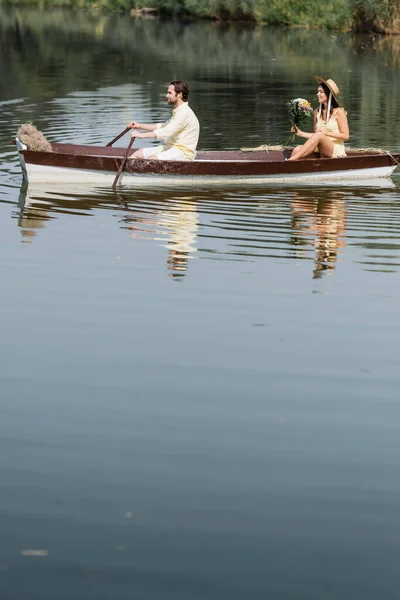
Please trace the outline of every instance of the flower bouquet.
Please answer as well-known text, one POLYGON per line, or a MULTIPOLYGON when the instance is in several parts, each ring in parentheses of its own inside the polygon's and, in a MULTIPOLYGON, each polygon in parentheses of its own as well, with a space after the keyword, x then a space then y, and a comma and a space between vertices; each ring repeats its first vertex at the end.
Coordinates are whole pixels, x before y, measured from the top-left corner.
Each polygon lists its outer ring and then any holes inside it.
MULTIPOLYGON (((302 98, 295 98, 297 99, 290 100, 287 104, 291 122, 290 121, 291 128, 295 128, 297 130, 303 122, 309 117, 313 115, 313 110, 310 103, 306 100, 302 98)), ((288 144, 292 143, 295 139, 295 132, 291 132, 291 133, 286 143, 288 144)))

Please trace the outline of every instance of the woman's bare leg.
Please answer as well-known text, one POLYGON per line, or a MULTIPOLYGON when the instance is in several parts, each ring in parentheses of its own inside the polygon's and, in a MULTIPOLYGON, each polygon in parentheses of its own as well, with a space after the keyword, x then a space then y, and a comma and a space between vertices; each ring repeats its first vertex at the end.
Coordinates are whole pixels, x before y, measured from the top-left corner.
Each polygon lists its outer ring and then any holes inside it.
POLYGON ((332 158, 333 154, 333 142, 322 132, 316 132, 301 146, 296 147, 291 156, 288 160, 298 160, 313 153, 318 146, 321 157, 332 158))
POLYGON ((300 151, 302 147, 301 145, 297 146, 293 149, 293 150, 291 154, 291 158, 292 160, 294 156, 295 158, 300 151))

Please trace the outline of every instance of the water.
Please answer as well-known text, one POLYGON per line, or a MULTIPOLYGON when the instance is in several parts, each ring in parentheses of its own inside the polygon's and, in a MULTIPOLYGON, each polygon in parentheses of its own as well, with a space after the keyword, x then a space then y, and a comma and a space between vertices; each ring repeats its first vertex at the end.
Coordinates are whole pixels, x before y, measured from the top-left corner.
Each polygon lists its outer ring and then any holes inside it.
POLYGON ((278 141, 288 133, 284 100, 301 95, 313 99, 313 73, 333 77, 340 86, 349 116, 353 145, 374 145, 399 151, 396 41, 312 32, 221 27, 213 23, 176 24, 134 20, 129 17, 1 9, 0 116, 1 361, 0 376, 0 597, 6 600, 67 599, 92 600, 159 599, 355 599, 398 598, 399 577, 397 558, 400 539, 398 474, 400 449, 398 278, 400 259, 400 212, 398 175, 391 185, 234 189, 125 189, 59 187, 23 189, 14 149, 9 143, 21 122, 32 120, 52 140, 103 143, 113 138, 129 120, 154 121, 169 116, 163 97, 168 80, 180 76, 192 82, 192 104, 202 123, 200 148, 240 147, 278 141))

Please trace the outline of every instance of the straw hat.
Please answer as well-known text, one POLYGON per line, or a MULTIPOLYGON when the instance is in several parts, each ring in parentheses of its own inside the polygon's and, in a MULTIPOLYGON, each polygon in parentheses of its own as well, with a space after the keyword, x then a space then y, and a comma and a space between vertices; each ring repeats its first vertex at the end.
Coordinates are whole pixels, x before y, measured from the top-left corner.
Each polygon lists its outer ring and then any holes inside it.
POLYGON ((315 76, 316 81, 320 84, 325 84, 328 88, 337 102, 337 96, 340 94, 339 89, 335 82, 331 79, 325 80, 321 77, 315 76))

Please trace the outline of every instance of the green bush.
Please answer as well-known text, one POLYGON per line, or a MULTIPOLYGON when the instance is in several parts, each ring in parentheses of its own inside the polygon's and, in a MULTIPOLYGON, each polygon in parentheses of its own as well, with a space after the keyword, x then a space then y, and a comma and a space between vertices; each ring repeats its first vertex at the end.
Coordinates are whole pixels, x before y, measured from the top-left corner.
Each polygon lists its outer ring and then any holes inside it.
POLYGON ((343 30, 370 31, 380 33, 400 33, 400 0, 238 0, 0 0, 0 4, 25 4, 33 6, 61 6, 77 8, 89 8, 94 7, 110 11, 117 10, 126 11, 136 8, 152 7, 161 13, 202 18, 251 21, 277 25, 343 30))
POLYGON ((370 31, 380 33, 400 33, 400 0, 350 0, 350 5, 352 17, 352 29, 359 31, 370 31))
POLYGON ((350 18, 349 8, 347 0, 337 0, 329 2, 322 2, 319 0, 257 0, 257 10, 260 14, 262 20, 271 24, 281 24, 291 26, 322 27, 330 29, 342 29, 347 28, 350 18))
POLYGON ((154 0, 141 2, 135 1, 138 7, 146 5, 153 6, 159 10, 169 12, 173 14, 184 14, 202 17, 237 20, 249 20, 277 25, 333 28, 338 29, 346 28, 351 20, 348 5, 348 0, 337 0, 329 2, 322 2, 318 0, 154 0))

